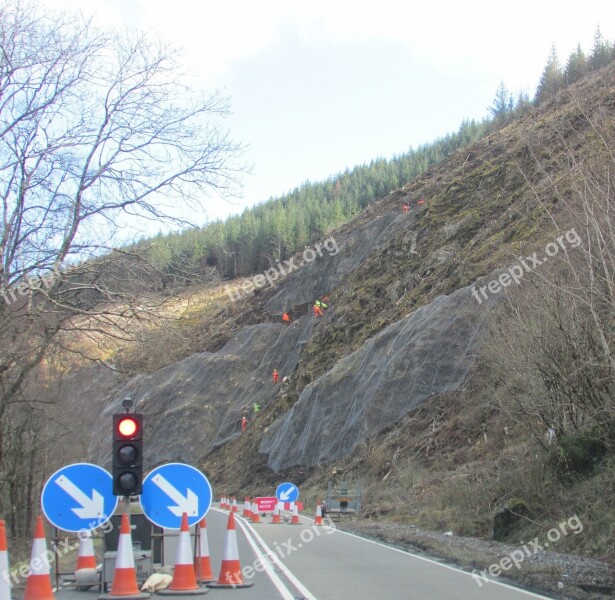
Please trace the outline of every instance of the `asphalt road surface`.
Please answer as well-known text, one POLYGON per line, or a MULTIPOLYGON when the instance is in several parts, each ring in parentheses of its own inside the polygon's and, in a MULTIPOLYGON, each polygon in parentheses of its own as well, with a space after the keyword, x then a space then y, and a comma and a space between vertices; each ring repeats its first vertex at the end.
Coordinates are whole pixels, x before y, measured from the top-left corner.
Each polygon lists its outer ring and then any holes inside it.
MULTIPOLYGON (((240 517, 235 517, 240 561, 246 582, 254 583, 252 588, 232 590, 209 589, 206 598, 232 600, 236 595, 246 600, 373 600, 377 598, 392 598, 408 600, 527 600, 547 597, 520 589, 494 578, 479 583, 472 574, 444 564, 325 526, 315 527, 312 520, 301 516, 302 525, 273 525, 269 516, 260 524, 253 524, 240 517)), ((228 513, 212 507, 207 516, 207 529, 213 574, 219 576, 228 513)), ((93 590, 86 592, 59 590, 56 596, 59 600, 88 600, 97 598, 100 592, 93 590)))

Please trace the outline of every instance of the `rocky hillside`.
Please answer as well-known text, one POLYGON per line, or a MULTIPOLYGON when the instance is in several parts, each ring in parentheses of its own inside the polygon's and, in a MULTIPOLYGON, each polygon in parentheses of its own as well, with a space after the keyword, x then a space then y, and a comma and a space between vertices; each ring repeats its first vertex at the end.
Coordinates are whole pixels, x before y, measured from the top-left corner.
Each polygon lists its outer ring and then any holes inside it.
MULTIPOLYGON (((216 307, 203 320, 195 319, 195 343, 165 360, 126 380, 117 375, 111 393, 101 395, 102 410, 95 424, 89 453, 100 464, 108 463, 108 421, 124 396, 130 394, 148 420, 147 455, 150 467, 173 459, 200 465, 220 490, 239 494, 268 489, 282 476, 291 476, 315 497, 321 493, 332 466, 368 483, 367 512, 394 513, 401 519, 422 518, 425 525, 447 527, 456 522, 462 532, 491 536, 496 503, 512 494, 494 486, 495 503, 483 496, 487 516, 470 516, 479 489, 475 486, 463 497, 454 497, 465 486, 494 476, 504 455, 526 456, 529 440, 515 435, 514 427, 483 402, 488 391, 474 377, 484 367, 485 341, 495 307, 507 293, 477 292, 522 257, 529 257, 554 239, 556 220, 565 216, 563 199, 570 190, 559 186, 573 163, 593 155, 597 142, 596 122, 611 130, 615 123, 615 69, 596 72, 563 92, 550 102, 469 148, 461 150, 367 209, 356 220, 330 233, 319 248, 293 257, 294 272, 266 283, 265 278, 228 283, 216 290, 216 307), (396 499, 411 492, 417 497, 412 513, 405 512, 396 499), (312 316, 313 301, 325 296, 328 306, 323 317, 312 316), (241 433, 241 416, 248 415, 249 429, 241 433), (275 385, 270 376, 275 367, 283 380, 275 385), (454 472, 460 479, 454 493, 449 485, 454 472), (430 499, 442 507, 426 515, 430 499), (291 314, 291 325, 281 323, 284 310, 291 314), (252 413, 254 402, 261 406, 260 413, 252 413), (389 496, 380 487, 387 481, 389 496), (462 524, 454 520, 464 513, 462 524)), ((527 270, 522 285, 530 285, 533 274, 527 270)), ((170 342, 160 331, 161 344, 170 342)))

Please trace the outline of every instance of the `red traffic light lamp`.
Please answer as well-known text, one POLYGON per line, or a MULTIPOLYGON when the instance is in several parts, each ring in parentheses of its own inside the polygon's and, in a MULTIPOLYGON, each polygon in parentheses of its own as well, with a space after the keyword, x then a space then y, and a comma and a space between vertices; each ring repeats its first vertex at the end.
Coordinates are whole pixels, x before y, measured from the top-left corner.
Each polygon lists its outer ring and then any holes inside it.
POLYGON ((121 418, 118 419, 116 424, 118 436, 122 439, 134 439, 138 433, 140 428, 138 419, 132 415, 120 415, 121 418))

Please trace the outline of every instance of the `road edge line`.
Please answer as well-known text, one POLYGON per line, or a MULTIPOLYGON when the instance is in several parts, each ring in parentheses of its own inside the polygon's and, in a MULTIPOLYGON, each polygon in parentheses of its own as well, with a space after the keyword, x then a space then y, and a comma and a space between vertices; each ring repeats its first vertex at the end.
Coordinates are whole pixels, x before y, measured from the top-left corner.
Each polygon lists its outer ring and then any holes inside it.
POLYGON ((291 582, 296 588, 300 592, 305 596, 305 600, 317 600, 316 596, 311 592, 307 588, 278 557, 277 555, 268 545, 253 527, 248 523, 241 523, 241 519, 237 521, 249 528, 255 537, 263 547, 267 549, 270 558, 291 582))
MULTIPOLYGON (((336 528, 335 531, 371 543, 381 546, 400 553, 406 554, 418 559, 474 578, 473 574, 458 567, 439 562, 439 561, 418 555, 406 550, 401 549, 387 544, 336 528)), ((543 600, 553 600, 553 598, 539 594, 535 592, 488 577, 487 582, 523 593, 531 597, 543 600)))
MULTIPOLYGON (((258 559, 263 565, 264 572, 265 572, 284 600, 295 600, 295 597, 284 583, 275 572, 266 558, 247 531, 245 524, 241 522, 241 519, 236 519, 236 523, 240 525, 248 542, 252 548, 258 559)), ((211 506, 211 509, 223 515, 227 513, 222 510, 211 506)))

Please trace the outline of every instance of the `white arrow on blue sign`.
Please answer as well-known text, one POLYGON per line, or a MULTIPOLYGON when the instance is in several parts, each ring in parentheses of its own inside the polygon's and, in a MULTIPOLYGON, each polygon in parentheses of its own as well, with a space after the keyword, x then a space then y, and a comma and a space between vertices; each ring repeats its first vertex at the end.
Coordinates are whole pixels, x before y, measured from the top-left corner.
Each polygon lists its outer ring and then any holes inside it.
POLYGON ((104 469, 96 465, 85 463, 76 463, 62 468, 55 472, 44 485, 41 496, 41 505, 46 518, 55 526, 65 531, 76 532, 95 529, 110 519, 117 507, 118 499, 112 492, 112 476, 104 469))
POLYGON ((277 499, 281 502, 294 502, 298 499, 299 495, 299 488, 291 482, 286 482, 279 485, 276 489, 276 495, 277 499))
POLYGON ((211 505, 212 497, 211 485, 205 475, 192 466, 181 463, 169 463, 156 468, 147 475, 143 482, 143 490, 140 498, 140 502, 144 513, 149 520, 160 527, 171 529, 180 529, 182 512, 187 512, 189 526, 197 523, 205 516, 211 505))

